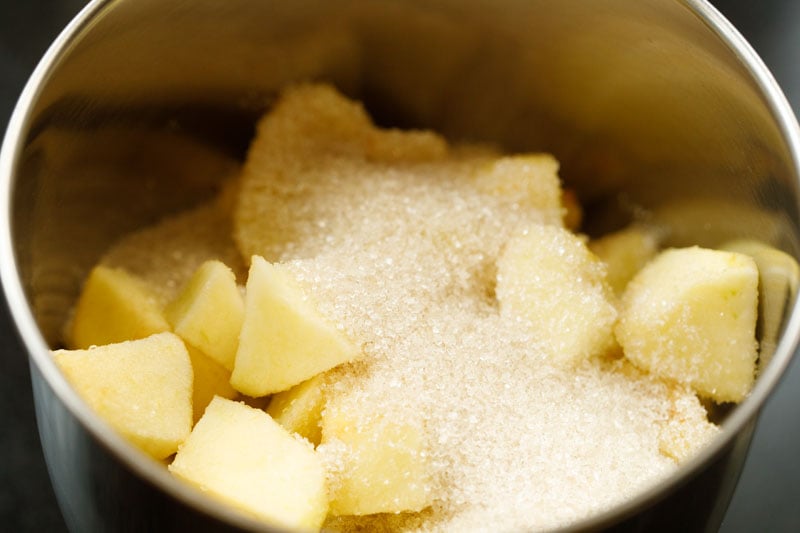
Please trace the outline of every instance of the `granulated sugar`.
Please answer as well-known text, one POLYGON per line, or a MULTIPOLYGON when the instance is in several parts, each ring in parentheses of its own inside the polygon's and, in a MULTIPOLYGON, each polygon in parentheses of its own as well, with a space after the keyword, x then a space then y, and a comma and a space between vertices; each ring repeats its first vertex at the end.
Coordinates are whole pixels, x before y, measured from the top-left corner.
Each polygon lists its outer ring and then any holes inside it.
MULTIPOLYGON (((317 153, 320 143, 286 140, 293 128, 262 125, 262 130, 252 150, 281 155, 271 159, 254 152, 245 171, 242 193, 252 207, 238 221, 237 240, 247 253, 260 253, 287 264, 321 312, 363 348, 363 359, 328 372, 325 389, 328 404, 345 408, 365 424, 376 417, 423 427, 426 440, 425 458, 431 470, 432 505, 420 513, 330 518, 327 527, 344 530, 511 531, 552 528, 568 524, 616 504, 676 469, 676 461, 658 451, 675 419, 693 424, 693 450, 711 437, 716 428, 706 422, 704 409, 689 390, 653 379, 604 353, 573 366, 554 363, 543 346, 547 341, 528 332, 523 321, 501 314, 495 296, 496 262, 511 234, 536 224, 561 224, 548 210, 527 209, 514 194, 486 194, 474 186, 471 175, 486 162, 486 156, 465 156, 454 162, 435 153, 424 162, 372 160, 361 136, 347 129, 354 143, 317 153), (257 202, 263 202, 268 217, 257 225, 257 202)), ((329 486, 335 487, 348 447, 336 440, 324 442, 317 449, 330 469, 329 486)))
POLYGON ((246 279, 246 268, 232 240, 230 214, 225 206, 218 200, 168 218, 152 226, 126 236, 114 245, 100 261, 106 266, 123 268, 145 281, 162 306, 171 301, 199 266, 207 260, 218 259, 230 267, 241 281, 246 279))
MULTIPOLYGON (((660 424, 669 419, 670 401, 667 386, 643 376, 636 379, 603 369, 599 363, 589 362, 574 370, 552 365, 537 344, 515 321, 502 319, 490 299, 491 265, 511 229, 524 218, 482 199, 482 209, 475 209, 468 191, 441 185, 436 192, 412 187, 376 195, 374 179, 367 182, 359 195, 352 188, 346 192, 353 205, 340 196, 330 201, 351 217, 350 233, 333 235, 332 245, 294 251, 310 259, 290 261, 293 269, 325 314, 338 322, 365 350, 365 360, 334 371, 328 381, 329 402, 353 400, 365 420, 380 415, 399 422, 422 418, 427 435, 434 480, 430 489, 437 497, 432 512, 420 528, 455 531, 548 528, 568 523, 620 501, 675 468, 675 462, 659 453, 660 424), (444 221, 462 245, 448 247, 420 230, 421 220, 444 221), (413 204, 415 216, 404 215, 402 206, 413 204), (469 206, 460 212, 454 205, 469 206)), ((323 445, 318 449, 328 461, 335 462, 340 448, 323 445)), ((703 409, 695 399, 693 409, 703 409)))

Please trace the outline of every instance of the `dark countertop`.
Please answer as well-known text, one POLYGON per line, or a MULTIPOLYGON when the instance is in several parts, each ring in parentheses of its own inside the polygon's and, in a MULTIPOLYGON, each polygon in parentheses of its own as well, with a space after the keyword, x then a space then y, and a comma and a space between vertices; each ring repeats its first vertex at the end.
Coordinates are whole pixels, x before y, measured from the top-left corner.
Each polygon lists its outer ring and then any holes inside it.
MULTIPOLYGON (((3 301, 0 305, 0 449, 4 453, 0 465, 0 530, 19 532, 57 532, 65 530, 47 475, 35 424, 28 365, 3 301)), ((721 530, 725 533, 762 531, 784 533, 800 531, 800 363, 797 357, 784 380, 763 411, 743 474, 721 530)), ((0 125, 4 128, 24 83, 48 45, 85 2, 78 0, 0 0, 0 125)), ((747 38, 774 74, 796 112, 800 111, 800 3, 796 0, 716 0, 712 1, 747 38)))

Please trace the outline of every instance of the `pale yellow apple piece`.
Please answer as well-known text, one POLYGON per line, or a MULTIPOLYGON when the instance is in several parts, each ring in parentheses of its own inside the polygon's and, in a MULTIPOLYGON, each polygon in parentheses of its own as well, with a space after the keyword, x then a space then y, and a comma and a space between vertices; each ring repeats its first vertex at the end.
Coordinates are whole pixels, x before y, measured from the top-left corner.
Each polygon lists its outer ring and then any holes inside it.
POLYGON ((745 254, 753 258, 759 270, 759 295, 758 328, 760 345, 758 363, 758 372, 762 371, 771 359, 780 338, 781 328, 787 316, 787 312, 796 295, 800 281, 800 268, 793 257, 761 242, 752 240, 737 240, 725 244, 721 249, 745 254))
POLYGON ((481 166, 474 176, 474 184, 482 193, 505 197, 524 208, 541 211, 543 218, 542 222, 562 226, 565 210, 562 204, 562 194, 558 171, 559 165, 556 159, 548 154, 531 154, 501 157, 481 166))
POLYGON ((166 307, 165 314, 175 333, 210 357, 229 371, 233 369, 239 335, 244 317, 244 303, 233 272, 220 261, 212 260, 204 263, 199 267, 181 291, 177 298, 166 307))
POLYGON ((550 225, 537 225, 510 239, 498 261, 496 294, 502 315, 525 322, 526 326, 554 360, 566 364, 576 363, 593 355, 604 353, 614 345, 612 328, 618 314, 611 300, 612 295, 607 283, 605 267, 587 248, 581 239, 565 229, 550 225))
POLYGON ((616 295, 621 295, 628 283, 658 252, 659 242, 657 234, 655 230, 639 225, 632 225, 624 229, 604 236, 589 242, 589 249, 607 266, 609 283, 616 295))
POLYGON ((238 392, 230 385, 230 371, 225 368, 199 350, 190 345, 186 344, 193 371, 193 386, 192 402, 193 410, 193 421, 197 422, 207 406, 215 396, 232 399, 238 396, 238 392))
POLYGON ((693 247, 663 251, 631 281, 622 298, 620 319, 615 331, 626 357, 638 366, 656 375, 690 385, 698 394, 718 402, 738 402, 745 398, 754 381, 757 346, 755 335, 757 309, 758 271, 753 260, 742 254, 693 247))
POLYGON ((53 358, 75 390, 97 414, 130 441, 156 459, 162 459, 174 453, 190 432, 192 421, 192 369, 188 353, 180 338, 171 333, 159 333, 146 338, 82 350, 59 350, 53 352, 53 358))
POLYGON ((376 513, 393 513, 422 510, 432 503, 431 474, 427 458, 424 436, 421 425, 402 421, 389 419, 380 415, 369 417, 359 416, 357 409, 334 408, 328 405, 322 415, 322 446, 333 446, 337 451, 337 468, 328 474, 332 476, 330 484, 330 515, 364 515, 376 513))
POLYGON ((252 516, 275 526, 305 530, 318 530, 325 518, 328 508, 324 469, 312 446, 308 443, 292 435, 263 412, 242 403, 216 397, 179 450, 169 469, 176 476, 187 481, 206 493, 252 516))
POLYGON ((312 301, 284 266, 270 263, 258 256, 253 256, 246 287, 245 304, 245 316, 231 379, 231 383, 236 390, 251 396, 261 396, 286 390, 318 374, 359 356, 359 348, 331 323, 320 315, 312 301))
POLYGON ((272 398, 266 411, 277 422, 289 431, 299 434, 315 445, 319 445, 321 438, 321 417, 325 402, 324 392, 322 387, 324 383, 324 375, 318 375, 285 391, 275 394, 272 398))
POLYGON ((77 303, 67 336, 67 347, 82 349, 97 345, 102 345, 143 338, 159 332, 169 331, 170 327, 155 296, 144 282, 122 269, 105 267, 101 265, 93 269, 85 283, 77 303))

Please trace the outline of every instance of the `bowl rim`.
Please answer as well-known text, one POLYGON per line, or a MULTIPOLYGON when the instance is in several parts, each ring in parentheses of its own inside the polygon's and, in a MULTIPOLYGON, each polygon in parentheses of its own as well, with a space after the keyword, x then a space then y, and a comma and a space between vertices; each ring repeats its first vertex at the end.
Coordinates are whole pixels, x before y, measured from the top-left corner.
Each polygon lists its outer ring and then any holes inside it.
MULTIPOLYGON (((24 87, 9 121, 0 153, 0 280, 12 320, 26 350, 30 362, 34 364, 54 394, 97 442, 131 471, 157 489, 199 512, 245 530, 271 530, 268 525, 206 495, 171 475, 163 465, 151 459, 114 431, 111 426, 98 417, 70 386, 50 356, 50 350, 38 328, 24 291, 16 263, 12 235, 11 204, 15 169, 23 148, 23 135, 30 125, 30 111, 62 60, 81 36, 119 0, 91 0, 68 24, 48 48, 24 87)), ((673 473, 618 505, 567 526, 564 530, 598 528, 626 517, 637 509, 658 500, 673 489, 686 482, 732 443, 735 439, 757 415, 769 396, 778 384, 796 351, 800 340, 800 298, 796 298, 782 337, 768 366, 763 370, 749 396, 725 419, 717 438, 673 473)), ((773 76, 747 41, 723 15, 706 0, 672 0, 690 11, 718 38, 743 66, 758 89, 789 151, 796 181, 800 183, 800 130, 793 111, 773 76)), ((800 196, 795 201, 800 211, 800 196)))

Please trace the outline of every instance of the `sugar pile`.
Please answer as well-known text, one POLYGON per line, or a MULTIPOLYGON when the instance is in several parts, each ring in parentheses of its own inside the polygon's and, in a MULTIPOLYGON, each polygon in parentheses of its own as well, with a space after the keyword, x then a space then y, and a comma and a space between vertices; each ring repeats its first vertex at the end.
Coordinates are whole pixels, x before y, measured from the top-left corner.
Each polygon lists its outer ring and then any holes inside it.
POLYGON ((168 217, 154 225, 133 233, 120 240, 105 253, 100 262, 106 266, 123 268, 145 281, 162 307, 176 297, 181 288, 204 261, 215 259, 222 261, 234 271, 239 279, 246 279, 247 270, 231 238, 231 224, 229 211, 224 204, 229 190, 213 201, 177 215, 168 217))
MULTIPOLYGON (((431 490, 437 497, 434 512, 423 528, 464 531, 484 526, 494 531, 554 527, 608 506, 675 468, 674 462, 659 453, 659 424, 669 418, 668 387, 646 378, 634 380, 590 362, 573 372, 549 364, 546 355, 517 322, 502 319, 490 300, 491 264, 510 231, 523 217, 482 199, 478 210, 468 190, 439 186, 398 188, 394 193, 374 191, 383 183, 365 178, 360 192, 348 187, 346 197, 330 198, 330 203, 351 217, 350 231, 332 235, 331 245, 294 251, 307 258, 289 262, 325 315, 332 318, 365 348, 365 359, 331 373, 328 390, 331 401, 351 401, 368 417, 382 415, 399 422, 417 423, 421 418, 429 440, 430 462, 436 473, 431 490), (419 229, 421 220, 445 222, 461 246, 446 246, 419 229), (414 217, 404 210, 405 205, 414 205, 414 217), (373 201, 358 205, 366 197, 373 201)), ((339 448, 322 446, 318 449, 330 462, 336 462, 339 448)))
MULTIPOLYGON (((552 363, 541 340, 528 333, 523 323, 500 314, 494 294, 495 262, 512 234, 534 224, 555 223, 551 212, 521 208, 519 197, 480 193, 470 180, 472 170, 485 162, 484 154, 443 161, 433 150, 421 162, 389 157, 371 158, 363 139, 318 153, 319 144, 276 134, 276 145, 264 147, 268 155, 247 168, 242 190, 272 214, 260 230, 250 214, 238 219, 239 243, 246 253, 260 253, 287 264, 322 313, 362 346, 364 358, 331 371, 326 378, 327 402, 348 408, 366 422, 377 416, 422 427, 428 442, 424 458, 433 472, 427 489, 433 497, 432 507, 420 513, 331 518, 326 527, 343 530, 510 531, 552 528, 568 524, 620 502, 676 469, 676 462, 659 451, 665 428, 675 420, 696 420, 696 447, 710 436, 703 408, 690 391, 652 379, 621 362, 598 356, 573 368, 552 363), (260 171, 269 177, 265 183, 251 177, 260 171), (247 232, 263 230, 265 236, 251 239, 247 232)), ((329 468, 332 487, 349 451, 333 440, 317 447, 329 468)))

